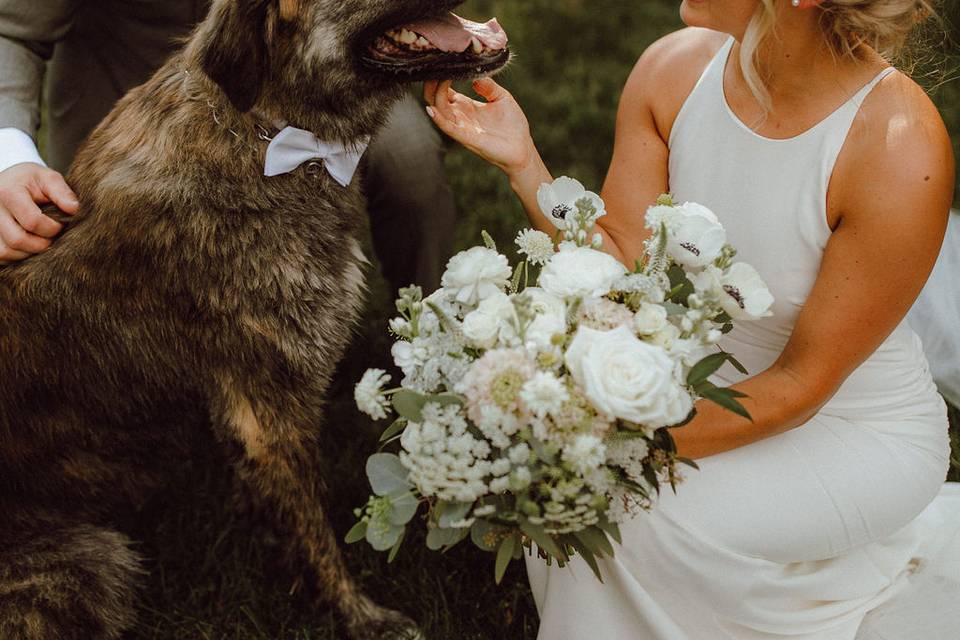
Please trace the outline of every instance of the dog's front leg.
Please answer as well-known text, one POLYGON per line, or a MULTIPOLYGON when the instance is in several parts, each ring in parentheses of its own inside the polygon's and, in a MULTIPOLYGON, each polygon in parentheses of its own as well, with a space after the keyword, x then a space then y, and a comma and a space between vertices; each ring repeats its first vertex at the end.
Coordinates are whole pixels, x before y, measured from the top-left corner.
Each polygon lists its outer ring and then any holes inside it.
POLYGON ((270 400, 251 394, 233 382, 220 383, 221 396, 214 402, 215 424, 224 439, 240 445, 242 452, 237 463, 238 475, 248 484, 254 499, 272 519, 277 532, 286 538, 284 545, 290 558, 305 563, 320 595, 340 611, 353 638, 359 640, 414 638, 418 633, 414 623, 399 613, 378 606, 363 593, 346 569, 336 536, 322 505, 323 482, 318 469, 316 430, 320 415, 320 400, 272 390, 270 400))

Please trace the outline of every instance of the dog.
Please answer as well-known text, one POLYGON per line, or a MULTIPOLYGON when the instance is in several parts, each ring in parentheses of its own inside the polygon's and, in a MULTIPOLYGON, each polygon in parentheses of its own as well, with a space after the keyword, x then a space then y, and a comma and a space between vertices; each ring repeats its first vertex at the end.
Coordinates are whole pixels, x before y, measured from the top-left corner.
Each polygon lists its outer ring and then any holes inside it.
POLYGON ((325 394, 363 299, 362 257, 356 238, 366 213, 358 179, 343 187, 316 161, 271 178, 264 177, 265 149, 283 122, 348 147, 372 137, 408 81, 462 79, 495 73, 509 61, 509 49, 471 41, 465 50, 438 47, 402 29, 406 24, 457 24, 449 12, 463 0, 216 0, 187 43, 153 78, 124 97, 84 144, 67 176, 82 205, 51 250, 0 271, 0 635, 5 639, 114 639, 133 623, 142 560, 117 525, 117 515, 140 505, 182 461, 192 435, 211 428, 258 505, 268 512, 288 555, 304 566, 319 598, 335 605, 350 636, 358 640, 403 637, 415 630, 413 621, 373 603, 350 576, 322 507, 322 478, 317 466, 325 394))

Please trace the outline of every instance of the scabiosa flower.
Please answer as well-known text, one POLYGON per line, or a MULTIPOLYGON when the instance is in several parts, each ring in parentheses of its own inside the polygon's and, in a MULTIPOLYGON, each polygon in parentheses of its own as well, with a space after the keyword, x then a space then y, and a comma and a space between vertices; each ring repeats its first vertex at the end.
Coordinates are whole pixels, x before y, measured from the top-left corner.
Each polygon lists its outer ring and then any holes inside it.
POLYGON ((621 326, 633 326, 634 314, 628 308, 607 298, 589 298, 584 300, 579 309, 578 319, 581 324, 600 331, 608 331, 621 326))
POLYGON ((527 409, 541 418, 550 413, 558 412, 569 398, 569 393, 561 381, 552 372, 539 371, 533 377, 526 381, 520 392, 520 397, 527 409))
POLYGON ((525 229, 520 231, 515 241, 519 248, 520 253, 526 255, 529 262, 533 264, 540 265, 546 264, 555 253, 553 242, 547 234, 541 231, 532 229, 525 229))
POLYGON ((355 401, 359 410, 376 420, 387 418, 387 410, 390 401, 383 395, 383 387, 390 381, 391 376, 381 369, 369 369, 364 374, 361 380, 355 387, 354 394, 355 401))

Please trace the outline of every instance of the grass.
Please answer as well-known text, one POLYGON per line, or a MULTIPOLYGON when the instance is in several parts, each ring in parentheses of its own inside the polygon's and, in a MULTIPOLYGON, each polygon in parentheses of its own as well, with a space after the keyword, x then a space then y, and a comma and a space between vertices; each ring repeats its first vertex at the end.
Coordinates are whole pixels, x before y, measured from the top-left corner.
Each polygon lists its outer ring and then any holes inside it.
MULTIPOLYGON (((252 516, 229 508, 232 480, 210 442, 177 482, 145 508, 134 529, 150 562, 139 624, 129 637, 139 639, 209 638, 330 640, 343 637, 330 611, 314 608, 296 576, 278 568, 272 536, 252 516)), ((555 173, 575 176, 594 188, 601 184, 611 150, 615 109, 621 88, 633 62, 652 40, 679 26, 676 1, 620 2, 613 0, 471 0, 465 13, 476 16, 498 15, 511 34, 518 60, 501 78, 527 110, 542 152, 555 173)), ((492 585, 492 558, 465 544, 445 556, 426 551, 421 539, 408 540, 394 566, 363 544, 347 549, 348 563, 367 591, 380 602, 402 610, 422 623, 429 637, 486 640, 535 638, 537 619, 522 568, 513 566, 501 587, 492 585)), ((365 457, 375 449, 378 427, 358 414, 351 402, 352 385, 366 367, 385 363, 389 346, 383 333, 390 299, 376 268, 370 270, 372 295, 354 346, 341 367, 324 428, 332 520, 341 537, 353 523, 352 509, 366 500, 367 488, 362 472, 365 457)), ((525 217, 499 173, 462 150, 452 149, 447 161, 462 216, 458 229, 458 245, 476 244, 481 229, 487 229, 503 248, 509 245, 525 217)), ((933 92, 960 146, 960 82, 944 83, 933 92)), ((955 429, 952 435, 960 453, 960 439, 955 429)), ((953 410, 954 426, 960 416, 953 410)))

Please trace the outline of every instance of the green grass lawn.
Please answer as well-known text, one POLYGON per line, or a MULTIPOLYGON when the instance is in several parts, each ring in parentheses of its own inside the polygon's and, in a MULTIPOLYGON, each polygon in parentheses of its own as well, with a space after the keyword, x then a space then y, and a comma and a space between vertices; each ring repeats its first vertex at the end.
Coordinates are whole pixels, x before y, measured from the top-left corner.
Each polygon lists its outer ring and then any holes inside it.
MULTIPOLYGON (((342 639, 330 611, 314 608, 296 576, 277 567, 273 537, 252 517, 227 507, 232 497, 231 480, 211 443, 172 488, 147 507, 137 522, 137 534, 150 561, 140 622, 130 638, 342 639)), ((555 174, 574 175, 592 188, 599 188, 609 159, 618 94, 634 61, 652 40, 679 26, 676 1, 623 2, 616 0, 471 0, 465 12, 475 17, 497 15, 511 34, 517 61, 501 78, 526 108, 541 150, 555 174)), ((365 587, 380 603, 399 608, 422 623, 430 638, 491 640, 535 638, 537 619, 521 567, 511 569, 501 587, 492 585, 492 558, 465 544, 445 556, 426 551, 421 539, 411 539, 394 565, 362 544, 347 549, 350 567, 365 587)), ((370 300, 353 349, 341 367, 324 430, 332 518, 340 535, 353 524, 352 509, 364 501, 368 490, 362 471, 366 456, 374 450, 379 428, 354 410, 351 388, 366 367, 386 363, 388 346, 383 330, 391 300, 374 267, 370 300)), ((476 244, 481 229, 486 229, 506 248, 525 219, 501 175, 464 151, 452 149, 447 163, 462 215, 458 230, 458 245, 476 244)), ((952 81, 941 85, 934 94, 955 134, 960 133, 960 86, 952 81)))

